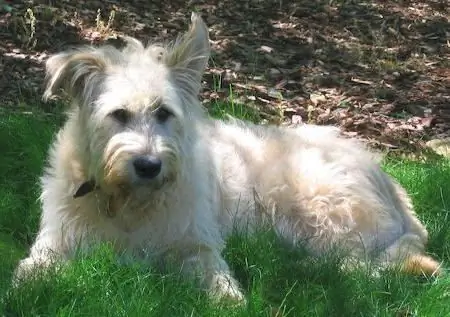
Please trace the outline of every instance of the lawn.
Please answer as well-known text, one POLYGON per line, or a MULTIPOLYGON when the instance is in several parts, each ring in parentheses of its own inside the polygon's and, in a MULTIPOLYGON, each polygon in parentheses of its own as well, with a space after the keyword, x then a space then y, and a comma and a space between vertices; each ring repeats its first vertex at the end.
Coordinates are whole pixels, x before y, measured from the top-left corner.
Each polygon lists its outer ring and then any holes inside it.
MULTIPOLYGON (((247 293, 248 303, 245 307, 232 307, 222 304, 213 304, 188 281, 181 280, 177 274, 163 276, 146 267, 120 265, 107 245, 101 247, 90 257, 77 259, 58 274, 51 274, 12 290, 10 286, 11 274, 18 260, 25 255, 37 229, 39 216, 38 189, 37 183, 49 144, 57 127, 61 124, 60 118, 39 114, 0 112, 0 202, 0 315, 9 316, 446 316, 450 315, 450 278, 446 276, 437 279, 413 278, 394 271, 383 272, 379 278, 370 275, 370 270, 346 272, 339 269, 339 258, 331 256, 319 260, 309 257, 301 250, 290 250, 281 244, 269 230, 252 237, 236 236, 229 240, 224 254, 247 293)), ((404 185, 412 196, 420 218, 427 224, 430 232, 430 252, 446 263, 450 260, 448 208, 450 201, 450 163, 436 158, 425 162, 402 161, 387 158, 383 167, 404 185)), ((255 120, 255 115, 234 104, 230 111, 255 120)), ((224 116, 224 105, 219 105, 212 113, 217 116, 224 116)))

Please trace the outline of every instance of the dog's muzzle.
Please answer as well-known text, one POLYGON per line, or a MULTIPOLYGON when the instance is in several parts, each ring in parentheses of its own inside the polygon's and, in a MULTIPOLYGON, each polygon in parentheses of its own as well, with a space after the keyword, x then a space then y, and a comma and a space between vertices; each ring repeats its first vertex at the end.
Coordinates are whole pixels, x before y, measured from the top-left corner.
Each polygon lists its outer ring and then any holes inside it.
MULTIPOLYGON (((141 185, 143 180, 145 184, 146 182, 155 179, 159 175, 162 169, 162 160, 154 156, 143 155, 135 158, 132 162, 132 167, 136 176, 140 180, 136 183, 141 185)), ((73 196, 75 198, 82 197, 90 193, 99 188, 98 183, 94 180, 90 180, 81 184, 76 191, 73 196)), ((160 185, 161 186, 168 181, 165 178, 160 185)))

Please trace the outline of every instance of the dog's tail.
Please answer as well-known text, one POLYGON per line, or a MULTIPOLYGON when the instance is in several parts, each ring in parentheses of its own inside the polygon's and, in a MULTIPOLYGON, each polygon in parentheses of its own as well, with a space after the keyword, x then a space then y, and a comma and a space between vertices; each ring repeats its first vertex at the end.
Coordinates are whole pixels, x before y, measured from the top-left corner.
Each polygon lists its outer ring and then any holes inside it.
POLYGON ((382 253, 381 261, 387 261, 388 266, 391 266, 397 268, 402 272, 417 276, 425 276, 430 277, 442 274, 441 264, 433 258, 425 253, 425 246, 422 239, 418 235, 411 233, 407 233, 402 236, 382 253))
POLYGON ((404 272, 412 275, 416 275, 435 276, 442 274, 441 264, 430 256, 423 254, 413 254, 407 256, 403 261, 400 268, 404 272))

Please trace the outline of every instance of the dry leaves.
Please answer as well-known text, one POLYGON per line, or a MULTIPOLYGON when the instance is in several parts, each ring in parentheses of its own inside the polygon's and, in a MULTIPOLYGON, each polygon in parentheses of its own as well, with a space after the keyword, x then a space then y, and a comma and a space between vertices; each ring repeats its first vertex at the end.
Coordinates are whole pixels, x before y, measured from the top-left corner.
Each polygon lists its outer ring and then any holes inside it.
MULTIPOLYGON (((0 11, 0 47, 2 54, 0 62, 0 93, 3 107, 16 108, 19 99, 22 105, 36 105, 42 93, 43 62, 49 54, 74 45, 104 43, 121 34, 135 36, 144 41, 166 42, 185 30, 192 9, 200 11, 209 26, 213 56, 205 76, 203 98, 205 106, 232 98, 260 110, 262 116, 270 121, 297 124, 304 122, 339 125, 349 135, 360 137, 378 147, 414 149, 421 146, 423 139, 449 137, 450 107, 450 47, 448 43, 449 17, 446 8, 437 9, 432 1, 408 1, 408 7, 394 0, 331 2, 326 6, 306 0, 281 2, 277 0, 257 1, 204 0, 193 3, 178 0, 167 2, 139 0, 113 1, 61 1, 53 2, 43 1, 8 2, 10 9, 0 11), (25 15, 30 8, 34 14, 25 15)), ((50 104, 40 104, 48 111, 52 111, 50 104)))

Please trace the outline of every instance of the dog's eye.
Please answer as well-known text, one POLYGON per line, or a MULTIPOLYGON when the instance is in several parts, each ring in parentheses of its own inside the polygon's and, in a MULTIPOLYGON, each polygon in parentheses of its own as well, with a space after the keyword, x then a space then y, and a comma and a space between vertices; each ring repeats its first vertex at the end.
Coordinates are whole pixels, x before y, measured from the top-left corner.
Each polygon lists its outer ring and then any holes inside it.
POLYGON ((167 108, 163 107, 159 107, 155 112, 156 119, 161 123, 163 123, 167 121, 173 114, 167 108))
POLYGON ((123 109, 118 109, 114 111, 111 114, 113 118, 122 124, 126 124, 129 120, 130 118, 130 114, 127 110, 123 109))

